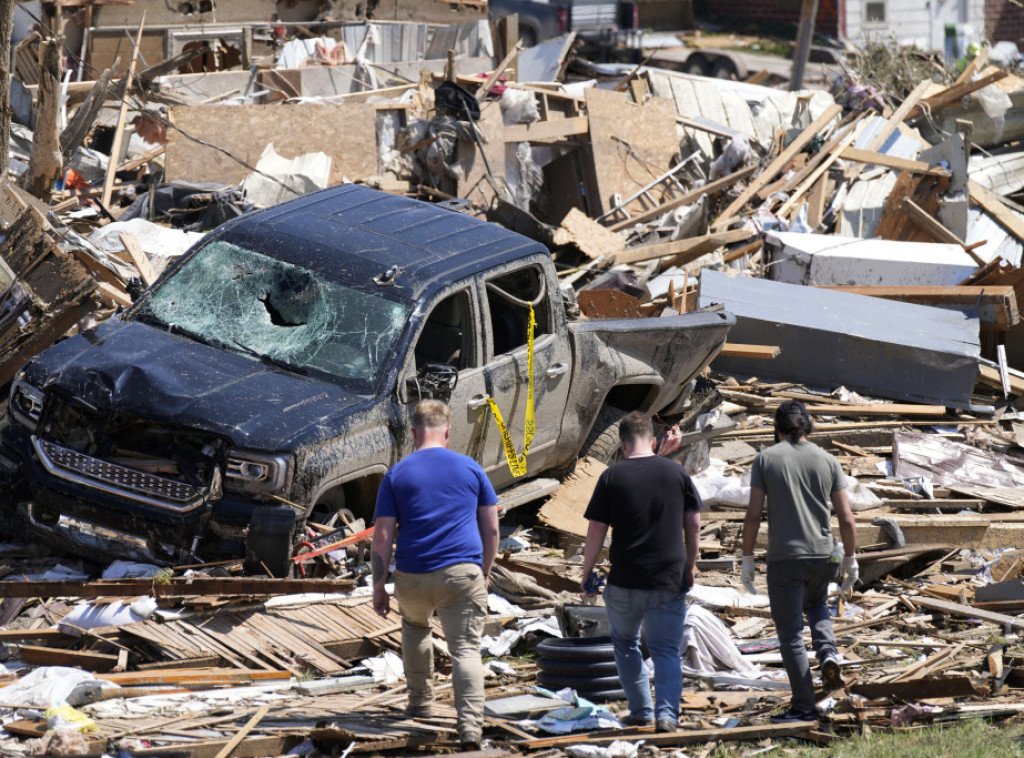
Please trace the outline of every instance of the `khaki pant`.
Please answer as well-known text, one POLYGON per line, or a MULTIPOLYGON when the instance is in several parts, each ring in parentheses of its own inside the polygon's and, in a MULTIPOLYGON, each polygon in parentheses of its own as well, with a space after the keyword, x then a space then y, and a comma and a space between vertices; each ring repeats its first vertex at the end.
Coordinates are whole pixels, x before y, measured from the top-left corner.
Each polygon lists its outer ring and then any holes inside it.
POLYGON ((431 640, 430 617, 436 612, 442 626, 453 664, 452 676, 460 739, 464 741, 479 741, 482 733, 485 698, 480 642, 487 605, 487 589, 480 566, 472 563, 460 563, 422 574, 395 571, 395 591, 402 616, 402 651, 410 706, 428 705, 433 701, 433 652, 431 640))

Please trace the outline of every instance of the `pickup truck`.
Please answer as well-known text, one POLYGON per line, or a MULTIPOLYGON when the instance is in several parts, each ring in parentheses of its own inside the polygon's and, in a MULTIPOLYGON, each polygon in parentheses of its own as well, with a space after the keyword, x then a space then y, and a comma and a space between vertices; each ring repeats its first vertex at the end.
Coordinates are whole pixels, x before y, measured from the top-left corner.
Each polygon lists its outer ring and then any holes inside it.
POLYGON ((543 2, 539 0, 488 0, 489 15, 492 21, 513 14, 518 16, 519 37, 527 48, 539 42, 572 32, 589 41, 598 42, 609 42, 614 40, 618 32, 635 30, 639 27, 637 3, 617 0, 559 0, 555 2, 543 2))
POLYGON ((239 217, 218 227, 165 271, 126 311, 37 355, 16 375, 0 430, 0 516, 11 525, 77 553, 115 555, 172 565, 246 555, 249 566, 283 576, 308 521, 329 524, 344 507, 360 518, 371 518, 378 485, 387 468, 414 449, 408 426, 413 404, 422 397, 443 397, 454 411, 450 447, 477 459, 507 499, 542 474, 564 470, 590 448, 610 450, 609 436, 623 411, 680 411, 692 380, 718 353, 735 318, 720 309, 659 318, 592 320, 570 317, 549 251, 540 243, 452 209, 345 184, 239 217), (531 388, 537 422, 524 474, 514 475, 488 400, 492 398, 520 447, 531 388))

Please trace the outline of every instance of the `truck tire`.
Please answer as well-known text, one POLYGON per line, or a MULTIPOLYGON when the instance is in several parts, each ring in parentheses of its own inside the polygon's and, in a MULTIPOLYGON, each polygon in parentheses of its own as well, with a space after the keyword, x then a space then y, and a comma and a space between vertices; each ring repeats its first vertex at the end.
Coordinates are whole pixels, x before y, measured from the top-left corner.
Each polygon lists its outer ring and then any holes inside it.
POLYGON ((575 637, 573 638, 554 638, 542 640, 536 648, 538 657, 552 661, 580 661, 601 662, 614 661, 614 650, 610 637, 597 637, 583 638, 575 637))
POLYGON ((580 450, 579 457, 590 457, 608 465, 614 461, 620 456, 618 425, 627 412, 606 404, 599 413, 590 433, 580 450))
POLYGON ((285 578, 290 575, 294 534, 296 526, 296 514, 292 508, 285 506, 260 506, 254 510, 246 533, 244 570, 248 575, 269 573, 274 577, 285 578))
POLYGON ((698 54, 693 54, 688 57, 683 65, 683 72, 695 75, 710 76, 712 67, 710 62, 704 55, 698 54))
POLYGON ((617 668, 614 660, 604 661, 574 660, 567 660, 555 658, 541 657, 536 660, 538 671, 546 674, 597 677, 603 677, 617 675, 617 668))
POLYGON ((537 677, 537 681, 539 685, 548 689, 556 690, 569 686, 585 696, 586 692, 615 690, 622 687, 617 673, 611 676, 569 675, 562 675, 539 671, 537 677))
POLYGON ((738 79, 738 72, 734 63, 727 58, 722 57, 716 60, 711 69, 711 76, 719 79, 734 80, 738 79))

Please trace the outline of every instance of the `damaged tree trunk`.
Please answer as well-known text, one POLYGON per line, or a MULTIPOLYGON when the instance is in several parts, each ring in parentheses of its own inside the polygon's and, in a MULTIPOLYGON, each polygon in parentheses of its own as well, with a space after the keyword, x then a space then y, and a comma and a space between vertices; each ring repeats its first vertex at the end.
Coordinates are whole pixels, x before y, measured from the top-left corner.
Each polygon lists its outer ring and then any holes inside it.
POLYGON ((0 178, 5 186, 9 167, 9 146, 12 116, 12 110, 10 104, 10 90, 12 67, 12 57, 11 40, 13 32, 13 16, 16 3, 12 0, 0 3, 0 178))
POLYGON ((60 146, 59 129, 62 37, 43 40, 40 47, 40 76, 33 143, 29 167, 22 184, 25 190, 46 202, 50 199, 54 183, 60 174, 63 164, 60 146))
POLYGON ((60 135, 60 147, 64 165, 69 164, 75 151, 83 142, 91 130, 99 111, 103 107, 108 95, 113 70, 108 68, 100 75, 89 94, 85 102, 79 107, 71 121, 60 135))

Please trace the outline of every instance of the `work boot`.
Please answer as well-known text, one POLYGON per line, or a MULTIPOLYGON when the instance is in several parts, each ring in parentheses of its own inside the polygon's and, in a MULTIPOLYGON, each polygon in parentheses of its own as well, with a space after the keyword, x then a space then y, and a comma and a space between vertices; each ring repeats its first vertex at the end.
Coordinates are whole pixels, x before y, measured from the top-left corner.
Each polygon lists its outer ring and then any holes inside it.
POLYGON ((842 678, 839 659, 835 653, 830 652, 826 654, 820 665, 823 688, 826 692, 831 692, 843 688, 845 684, 842 678))
POLYGON ((627 726, 636 727, 644 727, 649 726, 653 723, 653 719, 633 716, 631 713, 626 713, 618 717, 621 722, 627 726))
POLYGON ((656 733, 671 733, 677 731, 678 724, 677 721, 667 718, 659 718, 656 723, 656 733))
POLYGON ((408 718, 430 718, 436 715, 433 703, 427 702, 428 703, 408 704, 404 710, 403 715, 408 718))

